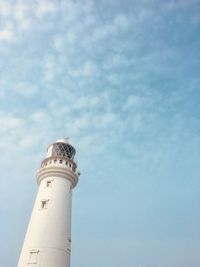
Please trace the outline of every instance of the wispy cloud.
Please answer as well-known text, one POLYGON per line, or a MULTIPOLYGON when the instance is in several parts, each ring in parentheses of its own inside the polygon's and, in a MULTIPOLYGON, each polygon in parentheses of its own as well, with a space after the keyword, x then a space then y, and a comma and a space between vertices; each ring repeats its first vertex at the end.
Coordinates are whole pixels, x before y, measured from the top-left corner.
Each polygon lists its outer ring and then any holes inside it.
POLYGON ((4 29, 3 27, 0 31, 0 40, 3 41, 12 41, 14 38, 14 29, 13 24, 9 23, 7 23, 6 25, 5 23, 4 29))
POLYGON ((48 15, 55 14, 58 10, 59 6, 59 2, 58 1, 52 2, 54 1, 40 0, 42 1, 38 1, 36 7, 35 12, 36 16, 40 18, 48 15))
POLYGON ((35 94, 38 90, 38 89, 37 85, 32 84, 25 82, 20 82, 18 83, 13 86, 13 90, 19 94, 23 96, 27 96, 30 97, 35 94))

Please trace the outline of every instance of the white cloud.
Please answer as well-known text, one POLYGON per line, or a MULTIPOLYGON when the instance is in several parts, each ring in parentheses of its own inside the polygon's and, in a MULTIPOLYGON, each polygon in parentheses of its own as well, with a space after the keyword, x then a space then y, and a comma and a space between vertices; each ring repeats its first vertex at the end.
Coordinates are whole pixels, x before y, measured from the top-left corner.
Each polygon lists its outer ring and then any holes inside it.
POLYGON ((24 135, 23 138, 20 139, 18 143, 18 148, 23 151, 27 151, 28 148, 32 148, 36 145, 37 145, 41 138, 41 136, 34 134, 29 134, 31 133, 24 135))
POLYGON ((27 3, 20 1, 12 4, 1 0, 0 3, 0 10, 1 24, 2 24, 0 32, 0 40, 6 41, 10 41, 17 40, 21 36, 19 31, 21 30, 25 30, 29 29, 32 23, 31 14, 33 8, 32 5, 27 5, 27 3))
POLYGON ((14 39, 14 27, 12 23, 7 23, 3 29, 1 30, 0 31, 0 41, 10 41, 14 39))
POLYGON ((97 66, 94 62, 90 61, 85 62, 80 68, 75 68, 70 70, 69 73, 72 77, 77 77, 82 76, 86 77, 90 76, 94 76, 97 72, 97 66))
POLYGON ((37 93, 38 89, 38 86, 37 85, 26 82, 20 82, 15 85, 14 85, 12 89, 17 93, 21 95, 26 97, 30 97, 37 93))
POLYGON ((27 4, 23 3, 19 3, 15 6, 14 11, 14 16, 16 20, 18 25, 17 25, 20 29, 25 30, 26 30, 30 27, 32 23, 32 19, 30 17, 30 9, 31 9, 27 4))
POLYGON ((21 126, 24 125, 24 120, 22 118, 12 115, 2 114, 1 112, 0 117, 0 124, 1 126, 0 131, 5 133, 12 130, 15 131, 16 127, 17 128, 23 127, 21 126))
POLYGON ((11 15, 12 11, 12 5, 5 0, 4 2, 4 0, 0 0, 0 16, 7 16, 11 15))
POLYGON ((30 119, 36 124, 42 124, 50 122, 50 117, 47 112, 43 111, 36 111, 38 112, 33 112, 35 113, 31 114, 30 119))
POLYGON ((27 11, 28 7, 28 6, 23 3, 18 3, 15 7, 15 16, 18 18, 22 19, 25 15, 27 11))
POLYGON ((37 6, 35 11, 36 15, 38 18, 42 18, 44 16, 49 14, 53 14, 57 13, 58 9, 58 2, 57 4, 54 2, 50 0, 50 1, 45 0, 41 0, 37 2, 37 6))

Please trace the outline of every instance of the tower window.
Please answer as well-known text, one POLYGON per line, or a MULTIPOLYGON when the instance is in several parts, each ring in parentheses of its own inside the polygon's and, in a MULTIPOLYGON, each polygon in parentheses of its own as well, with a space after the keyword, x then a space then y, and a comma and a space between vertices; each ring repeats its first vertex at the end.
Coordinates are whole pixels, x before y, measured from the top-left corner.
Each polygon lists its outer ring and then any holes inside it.
POLYGON ((32 249, 29 253, 28 264, 37 264, 38 258, 38 256, 39 250, 35 249, 33 251, 32 249))
POLYGON ((55 159, 54 162, 55 163, 58 161, 55 159))
POLYGON ((71 168, 71 164, 69 164, 70 169, 71 168))
POLYGON ((52 182, 53 181, 49 180, 47 181, 46 182, 46 187, 51 187, 52 183, 52 182))
POLYGON ((68 165, 68 162, 66 160, 65 165, 68 165))
POLYGON ((49 200, 42 200, 41 203, 41 209, 47 209, 48 203, 49 200))
POLYGON ((63 160, 58 161, 61 163, 63 163, 63 160))

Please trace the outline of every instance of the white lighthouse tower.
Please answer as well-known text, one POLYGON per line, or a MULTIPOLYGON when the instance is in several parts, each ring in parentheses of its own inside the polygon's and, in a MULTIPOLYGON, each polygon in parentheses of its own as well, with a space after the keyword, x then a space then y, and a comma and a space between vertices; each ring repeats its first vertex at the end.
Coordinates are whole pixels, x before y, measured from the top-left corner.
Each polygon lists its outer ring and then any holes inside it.
POLYGON ((77 185, 79 173, 77 171, 77 166, 74 160, 75 150, 73 146, 69 144, 68 139, 61 139, 48 146, 46 158, 42 162, 37 174, 37 182, 39 186, 39 190, 36 199, 27 231, 20 257, 18 264, 18 267, 70 267, 71 235, 71 209, 72 189, 77 185))

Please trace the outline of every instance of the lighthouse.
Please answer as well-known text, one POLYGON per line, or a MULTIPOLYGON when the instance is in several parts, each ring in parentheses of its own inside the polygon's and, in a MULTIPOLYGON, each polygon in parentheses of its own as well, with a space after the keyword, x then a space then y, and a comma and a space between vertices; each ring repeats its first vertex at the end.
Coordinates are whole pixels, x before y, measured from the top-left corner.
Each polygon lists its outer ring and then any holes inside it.
POLYGON ((36 176, 39 188, 28 227, 21 253, 18 264, 18 267, 70 267, 71 239, 71 218, 72 196, 72 189, 77 185, 79 174, 77 170, 77 165, 74 159, 76 151, 67 138, 57 140, 56 142, 48 146, 46 156, 42 162, 36 176))

